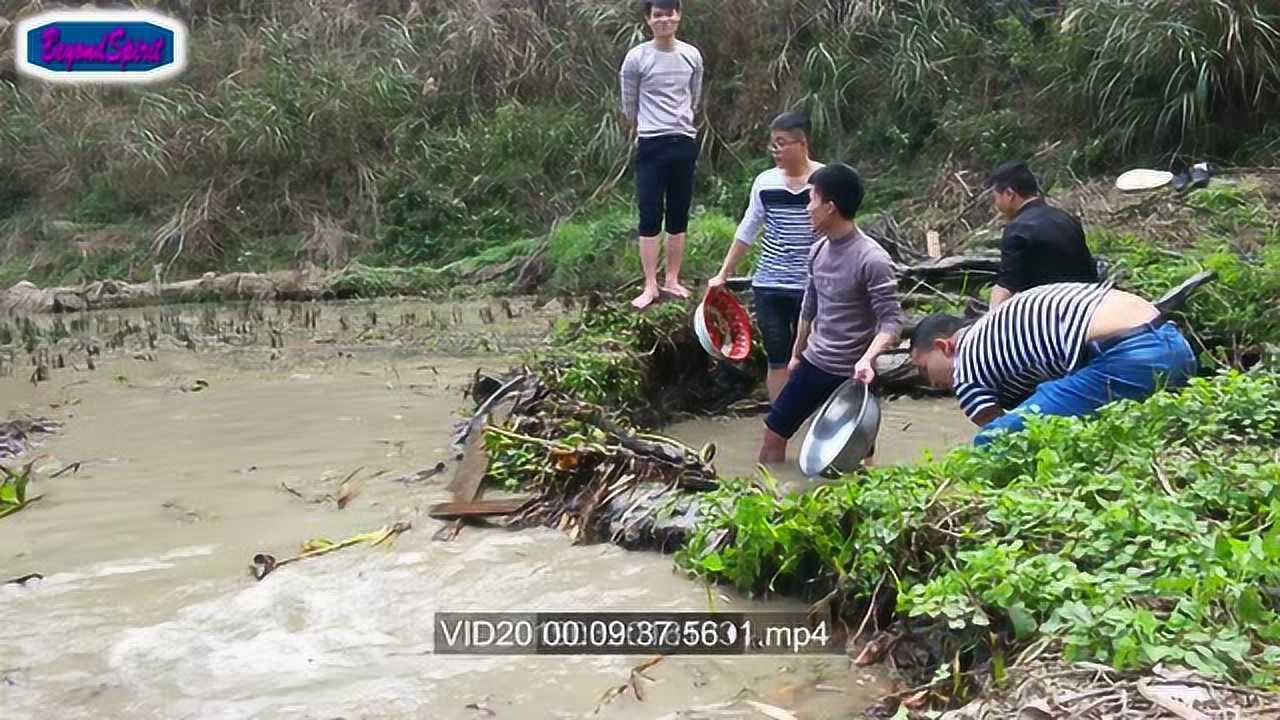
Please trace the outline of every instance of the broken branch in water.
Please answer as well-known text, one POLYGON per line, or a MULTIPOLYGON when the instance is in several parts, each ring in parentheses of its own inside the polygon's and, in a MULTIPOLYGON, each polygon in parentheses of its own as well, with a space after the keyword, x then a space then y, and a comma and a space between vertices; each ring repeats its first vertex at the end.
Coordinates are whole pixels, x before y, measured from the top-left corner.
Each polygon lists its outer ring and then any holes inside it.
POLYGON ((394 481, 407 485, 425 481, 443 473, 448 469, 446 465, 443 461, 439 461, 434 467, 422 470, 412 474, 394 478, 394 481))
POLYGON ((3 585, 11 585, 9 584, 23 585, 32 580, 41 580, 45 577, 39 573, 31 573, 26 575, 11 579, 4 582, 3 585))
POLYGON ((336 543, 324 538, 311 540, 303 546, 303 553, 280 561, 268 553, 259 553, 254 556, 251 568, 252 575, 259 581, 279 567, 305 559, 318 556, 358 544, 365 543, 375 546, 388 542, 395 537, 411 528, 411 524, 407 522, 399 522, 380 530, 355 536, 346 540, 336 543))
POLYGON ((81 466, 81 462, 77 461, 61 469, 48 477, 51 479, 57 478, 68 472, 75 474, 77 473, 81 466))
POLYGON ((638 680, 641 678, 653 681, 649 676, 645 675, 644 671, 661 662, 665 656, 660 655, 632 668, 629 673, 627 682, 611 687, 602 694, 593 714, 598 714, 603 707, 624 694, 630 689, 637 699, 643 702, 644 698, 640 689, 641 685, 638 680))

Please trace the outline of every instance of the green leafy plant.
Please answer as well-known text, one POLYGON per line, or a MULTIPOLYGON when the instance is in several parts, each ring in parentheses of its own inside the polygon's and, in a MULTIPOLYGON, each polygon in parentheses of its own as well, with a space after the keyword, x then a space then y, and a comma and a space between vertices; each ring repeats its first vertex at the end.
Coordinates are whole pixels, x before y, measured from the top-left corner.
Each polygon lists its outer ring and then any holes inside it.
POLYGON ((0 472, 4 473, 4 478, 0 480, 0 519, 24 509, 29 505, 39 500, 42 496, 27 497, 27 487, 30 481, 33 463, 28 463, 21 468, 16 470, 0 465, 0 472))
POLYGON ((1067 658, 1100 661, 1121 670, 1144 669, 1161 662, 1182 664, 1216 676, 1270 688, 1280 684, 1280 406, 1280 375, 1231 371, 1139 402, 1114 402, 1093 419, 1032 417, 1025 432, 1003 436, 987 448, 962 447, 920 465, 873 468, 842 482, 783 497, 745 480, 730 481, 707 499, 697 532, 677 556, 678 564, 693 573, 753 591, 801 592, 816 597, 833 590, 843 597, 874 598, 887 584, 901 617, 942 622, 970 648, 990 647, 991 632, 1012 646, 1047 637, 1067 658))
MULTIPOLYGON (((1203 360, 1212 365, 1248 365, 1257 361, 1265 344, 1280 338, 1280 246, 1268 242, 1249 258, 1222 240, 1203 239, 1191 247, 1175 251, 1133 235, 1101 234, 1094 235, 1091 244, 1112 263, 1111 273, 1121 286, 1142 296, 1155 299, 1201 269, 1218 272, 1218 278, 1195 292, 1182 312, 1193 345, 1201 351, 1203 360)), ((1221 193, 1214 195, 1202 195, 1192 202, 1234 203, 1233 195, 1221 193)))

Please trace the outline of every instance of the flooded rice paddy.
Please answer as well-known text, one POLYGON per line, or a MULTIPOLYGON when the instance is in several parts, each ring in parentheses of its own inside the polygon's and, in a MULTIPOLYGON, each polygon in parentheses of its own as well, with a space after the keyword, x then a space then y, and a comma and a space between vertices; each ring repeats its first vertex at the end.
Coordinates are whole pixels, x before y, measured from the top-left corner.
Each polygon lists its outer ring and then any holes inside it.
MULTIPOLYGON (((0 715, 6 718, 550 718, 769 717, 756 708, 690 710, 750 698, 807 718, 853 718, 894 686, 882 668, 857 668, 844 656, 669 657, 647 671, 640 700, 631 690, 597 709, 606 691, 625 683, 642 656, 445 656, 432 654, 432 615, 447 611, 622 610, 646 611, 800 610, 798 601, 752 599, 694 582, 675 572, 670 557, 600 545, 575 547, 558 531, 468 527, 451 543, 431 539, 442 523, 426 516, 430 505, 444 500, 455 459, 448 442, 470 404, 461 393, 477 369, 499 374, 519 359, 513 353, 538 343, 565 310, 554 305, 535 309, 526 301, 462 304, 391 301, 323 305, 165 308, 36 318, 35 327, 9 321, 12 346, 0 388, 7 415, 48 417, 64 424, 16 463, 35 458, 37 504, 0 521, 0 581, 37 572, 44 579, 0 587, 0 715), (413 527, 386 546, 359 545, 280 568, 258 582, 248 570, 255 553, 291 556, 314 537, 337 541, 405 521, 413 527), (46 378, 33 384, 28 339, 48 347, 46 378), (414 473, 444 462, 446 472, 419 482, 414 473), (336 499, 344 483, 359 489, 341 509, 336 499)), ((902 400, 886 405, 878 462, 902 462, 968 439, 969 431, 951 403, 902 400)), ((714 439, 721 473, 752 474, 761 421, 757 418, 681 422, 663 431, 697 446, 714 439)))

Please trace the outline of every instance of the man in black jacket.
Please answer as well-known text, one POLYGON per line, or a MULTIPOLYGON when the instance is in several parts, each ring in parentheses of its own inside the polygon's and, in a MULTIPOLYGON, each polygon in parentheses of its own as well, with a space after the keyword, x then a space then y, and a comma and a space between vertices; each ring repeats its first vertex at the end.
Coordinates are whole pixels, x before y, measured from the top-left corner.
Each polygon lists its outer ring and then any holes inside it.
POLYGON ((1024 161, 1012 161, 997 167, 989 181, 995 207, 1007 221, 1001 244, 1001 263, 996 285, 992 290, 990 306, 992 311, 1015 294, 1045 284, 1068 282, 1100 282, 1097 264, 1087 245, 1081 223, 1069 214, 1047 204, 1040 194, 1038 181, 1024 161))

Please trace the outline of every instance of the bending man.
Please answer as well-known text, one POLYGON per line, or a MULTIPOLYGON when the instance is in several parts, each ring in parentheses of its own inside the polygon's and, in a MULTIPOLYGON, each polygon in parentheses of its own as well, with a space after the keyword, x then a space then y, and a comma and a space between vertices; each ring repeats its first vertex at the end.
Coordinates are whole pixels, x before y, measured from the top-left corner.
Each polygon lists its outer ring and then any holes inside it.
POLYGON ((807 210, 814 231, 822 237, 810 252, 809 274, 787 381, 767 416, 759 460, 763 463, 783 463, 789 439, 843 382, 852 377, 869 384, 875 379, 874 360, 897 342, 902 322, 902 313, 893 261, 885 250, 857 227, 854 219, 865 194, 859 175, 844 163, 818 169, 810 176, 811 196, 807 210))
POLYGON ((923 319, 911 336, 911 359, 933 388, 953 389, 965 414, 982 429, 974 443, 984 445, 999 431, 1016 432, 1024 427, 1024 415, 1035 410, 1046 415, 1084 416, 1117 399, 1143 400, 1163 386, 1181 386, 1198 371, 1196 358, 1185 338, 1150 302, 1106 284, 1063 283, 1040 286, 1019 294, 974 323, 939 313, 923 319))
POLYGON ((776 167, 762 172, 755 180, 750 192, 749 204, 720 270, 708 283, 709 289, 723 286, 730 274, 734 272, 763 227, 761 254, 752 282, 755 311, 769 367, 766 382, 770 403, 774 402, 786 382, 808 278, 809 252, 817 239, 806 209, 810 200, 809 178, 812 173, 824 165, 809 158, 808 119, 799 112, 784 112, 771 122, 770 149, 776 167))

